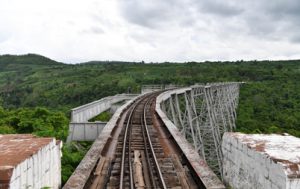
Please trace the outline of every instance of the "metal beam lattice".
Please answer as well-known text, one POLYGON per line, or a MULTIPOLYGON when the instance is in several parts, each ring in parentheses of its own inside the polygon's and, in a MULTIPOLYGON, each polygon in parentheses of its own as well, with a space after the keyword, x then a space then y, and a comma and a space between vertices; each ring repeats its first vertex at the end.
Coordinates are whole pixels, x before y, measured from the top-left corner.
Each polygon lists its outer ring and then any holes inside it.
POLYGON ((194 147, 197 151, 205 160, 212 169, 214 171, 222 177, 222 159, 221 142, 224 132, 235 130, 236 109, 238 105, 239 91, 240 83, 214 83, 212 84, 191 86, 193 87, 178 91, 175 89, 170 98, 166 99, 161 105, 163 110, 171 121, 174 123, 185 137, 194 147))

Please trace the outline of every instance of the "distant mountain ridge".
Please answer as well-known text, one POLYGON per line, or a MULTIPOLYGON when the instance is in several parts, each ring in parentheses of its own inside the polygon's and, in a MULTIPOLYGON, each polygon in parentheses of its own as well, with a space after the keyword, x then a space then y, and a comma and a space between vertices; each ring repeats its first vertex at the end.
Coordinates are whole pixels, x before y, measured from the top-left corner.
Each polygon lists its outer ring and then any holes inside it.
MULTIPOLYGON (((70 64, 59 62, 56 61, 44 56, 36 54, 30 53, 29 54, 19 55, 14 55, 8 54, 0 55, 0 66, 2 66, 10 64, 36 65, 48 65, 46 66, 53 65, 70 65, 70 64)), ((93 65, 98 64, 127 64, 144 63, 144 61, 139 62, 119 61, 108 61, 110 60, 103 61, 93 60, 95 61, 79 62, 75 64, 89 64, 93 65)))
MULTIPOLYGON (((139 62, 137 61, 129 61, 107 60, 95 60, 83 62, 78 62, 74 64, 70 64, 56 61, 44 56, 37 54, 32 53, 28 53, 28 54, 21 55, 17 55, 7 54, 0 55, 0 69, 5 65, 11 64, 36 65, 48 65, 46 66, 56 65, 60 66, 67 65, 83 65, 83 64, 87 65, 108 64, 145 64, 144 60, 139 62)), ((218 64, 227 63, 245 63, 249 62, 264 63, 280 62, 281 63, 287 62, 292 63, 299 63, 300 60, 296 59, 291 59, 293 60, 251 60, 243 61, 245 60, 229 61, 206 61, 196 62, 192 61, 186 62, 182 62, 179 64, 192 63, 220 63, 218 64)), ((158 64, 173 63, 180 63, 178 62, 151 62, 148 64, 155 64, 160 63, 158 64)))
POLYGON ((58 62, 46 57, 36 54, 15 55, 11 55, 8 54, 4 55, 0 55, 0 65, 6 64, 26 64, 43 65, 59 65, 64 64, 59 62, 58 62))

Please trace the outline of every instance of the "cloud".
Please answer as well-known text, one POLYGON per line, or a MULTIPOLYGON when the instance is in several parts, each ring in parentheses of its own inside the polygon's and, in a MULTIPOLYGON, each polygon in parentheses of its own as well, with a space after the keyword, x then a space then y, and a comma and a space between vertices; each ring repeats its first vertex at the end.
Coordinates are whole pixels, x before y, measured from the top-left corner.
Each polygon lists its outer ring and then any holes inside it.
POLYGON ((228 17, 240 15, 243 11, 243 8, 239 6, 239 1, 235 1, 229 0, 230 1, 216 0, 203 0, 199 1, 195 1, 195 4, 198 4, 199 8, 200 11, 205 13, 214 14, 219 16, 223 16, 228 17))
POLYGON ((84 1, 78 0, 29 0, 25 1, 19 0, 2 0, 0 8, 0 25, 5 27, 0 28, 0 54, 6 54, 39 53, 59 61, 72 62, 77 62, 93 60, 114 60, 137 61, 145 60, 149 62, 176 61, 232 60, 241 59, 278 59, 299 58, 300 44, 300 1, 296 0, 226 0, 154 0, 150 1, 136 0, 88 0, 84 1))
POLYGON ((142 26, 152 28, 163 27, 164 25, 168 26, 175 23, 173 22, 179 21, 179 22, 183 20, 189 16, 189 10, 187 6, 189 4, 189 0, 163 0, 165 1, 157 0, 148 1, 132 0, 119 0, 119 7, 122 15, 128 22, 136 24, 142 26))
POLYGON ((80 32, 78 33, 83 34, 104 34, 105 33, 103 29, 101 27, 95 26, 91 26, 89 29, 83 30, 80 32))
POLYGON ((273 3, 268 3, 268 1, 264 0, 263 2, 265 3, 261 4, 261 9, 264 9, 264 5, 266 10, 266 11, 275 18, 280 19, 298 17, 300 17, 300 1, 296 0, 287 0, 289 1, 283 0, 276 0, 271 2, 273 3))

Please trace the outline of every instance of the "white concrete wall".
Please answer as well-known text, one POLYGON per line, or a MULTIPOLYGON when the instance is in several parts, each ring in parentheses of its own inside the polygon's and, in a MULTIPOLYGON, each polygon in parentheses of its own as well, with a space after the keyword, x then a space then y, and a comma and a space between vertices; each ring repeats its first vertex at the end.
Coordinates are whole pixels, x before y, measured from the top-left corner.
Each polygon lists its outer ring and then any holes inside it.
POLYGON ((167 89, 173 89, 178 88, 183 86, 170 84, 168 85, 143 85, 141 89, 141 94, 144 94, 156 91, 167 89))
POLYGON ((92 118, 98 115, 103 112, 112 108, 112 111, 115 112, 121 104, 115 104, 117 103, 134 98, 139 95, 133 94, 118 94, 118 95, 106 97, 101 99, 84 105, 76 108, 72 109, 71 114, 71 121, 69 125, 69 133, 68 137, 67 142, 76 141, 94 141, 99 135, 106 124, 105 122, 87 122, 92 118))
POLYGON ((90 119, 103 112, 109 109, 112 105, 112 104, 125 100, 129 100, 138 95, 132 94, 118 94, 120 95, 111 96, 103 98, 97 101, 92 102, 88 104, 72 109, 71 116, 71 122, 86 122, 90 119))
POLYGON ((67 142, 76 141, 94 141, 99 135, 105 126, 106 124, 106 122, 87 122, 83 123, 70 123, 69 126, 69 133, 68 137, 67 142))
POLYGON ((284 171, 283 167, 280 163, 276 163, 271 159, 267 156, 254 150, 249 148, 247 145, 242 143, 235 138, 226 133, 225 133, 223 137, 222 146, 222 151, 224 156, 223 163, 223 167, 224 181, 228 184, 235 189, 300 189, 300 178, 296 179, 288 179, 284 171))
POLYGON ((141 94, 144 94, 156 91, 163 90, 163 86, 161 85, 143 85, 141 88, 141 94))
POLYGON ((25 160, 14 168, 12 176, 10 182, 10 189, 39 189, 43 187, 51 187, 52 189, 56 189, 60 188, 61 184, 61 143, 58 145, 56 145, 56 140, 53 139, 49 144, 45 146, 32 156, 25 160))
POLYGON ((295 178, 291 179, 287 179, 287 183, 286 188, 289 189, 299 189, 300 187, 300 178, 295 178))

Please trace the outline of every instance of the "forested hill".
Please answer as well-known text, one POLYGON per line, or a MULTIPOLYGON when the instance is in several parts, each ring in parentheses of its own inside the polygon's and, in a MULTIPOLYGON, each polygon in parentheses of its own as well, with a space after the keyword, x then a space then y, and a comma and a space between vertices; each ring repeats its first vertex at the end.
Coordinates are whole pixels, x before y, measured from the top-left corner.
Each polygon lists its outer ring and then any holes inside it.
POLYGON ((247 132, 287 132, 300 136, 300 60, 286 61, 244 61, 230 62, 176 63, 149 64, 139 63, 117 62, 100 62, 94 61, 89 63, 72 65, 59 63, 45 57, 37 55, 29 54, 30 55, 18 56, 6 55, 0 56, 0 93, 2 106, 5 108, 14 109, 20 107, 35 107, 40 106, 45 107, 51 110, 60 110, 66 113, 70 108, 110 95, 127 92, 129 86, 132 92, 139 92, 141 84, 172 84, 188 85, 196 83, 216 82, 225 81, 243 81, 248 82, 241 88, 240 103, 238 111, 238 123, 239 130, 247 132))
POLYGON ((43 56, 35 54, 27 54, 25 55, 1 55, 0 57, 0 61, 1 69, 6 68, 5 66, 14 65, 53 65, 57 65, 62 63, 60 63, 43 56))

